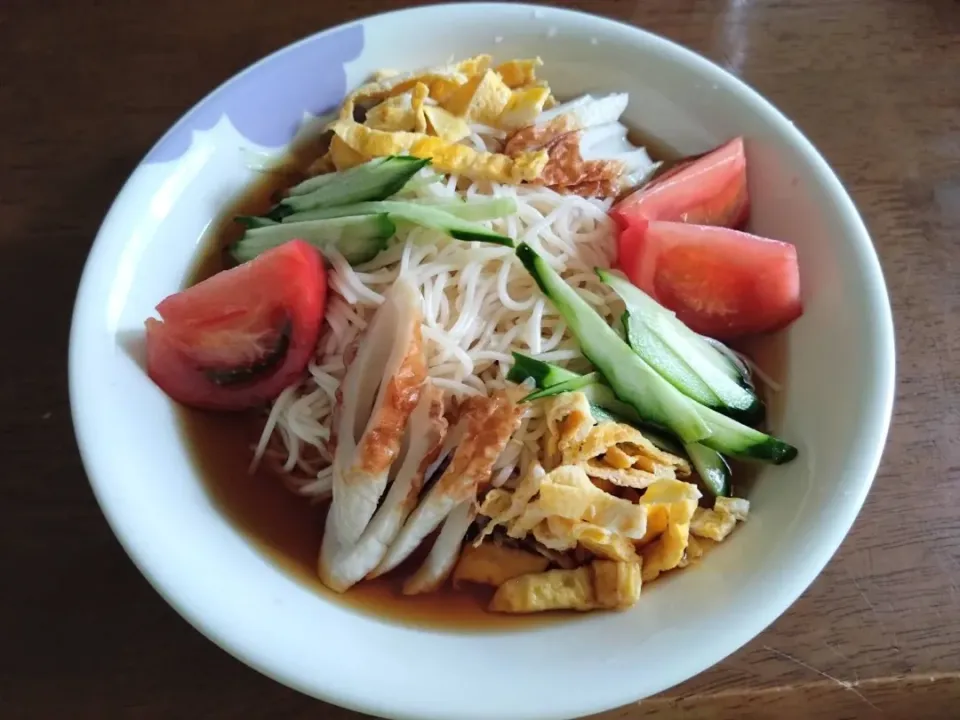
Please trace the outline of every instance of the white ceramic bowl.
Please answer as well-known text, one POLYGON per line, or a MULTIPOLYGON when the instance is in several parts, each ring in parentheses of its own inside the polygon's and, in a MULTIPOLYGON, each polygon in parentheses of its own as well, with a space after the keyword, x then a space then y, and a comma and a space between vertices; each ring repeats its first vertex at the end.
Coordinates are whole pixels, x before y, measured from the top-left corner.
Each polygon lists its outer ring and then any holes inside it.
POLYGON ((792 123, 746 85, 697 55, 641 30, 581 13, 511 4, 458 4, 400 11, 325 31, 269 56, 214 91, 174 126, 136 169, 108 214, 89 257, 76 304, 70 350, 71 399, 79 445, 93 488, 107 519, 135 563, 161 594, 193 625, 234 656, 281 682, 333 703, 391 717, 426 719, 559 718, 599 711, 661 691, 700 672, 745 644, 786 609, 813 580, 844 538, 868 491, 884 445, 892 404, 894 352, 891 317, 881 271, 868 235, 850 199, 823 159, 792 123), (737 134, 747 138, 754 231, 797 244, 806 313, 789 329, 785 411, 776 431, 800 447, 799 459, 785 467, 765 469, 753 490, 751 520, 696 570, 664 579, 648 589, 634 609, 520 631, 464 635, 399 626, 365 616, 317 596, 265 559, 216 511, 177 434, 173 406, 142 371, 136 349, 143 322, 158 301, 181 286, 202 233, 230 196, 251 180, 248 149, 279 151, 305 115, 328 110, 375 68, 417 68, 480 52, 504 58, 540 55, 557 95, 629 90, 627 120, 689 153, 703 151, 737 134))

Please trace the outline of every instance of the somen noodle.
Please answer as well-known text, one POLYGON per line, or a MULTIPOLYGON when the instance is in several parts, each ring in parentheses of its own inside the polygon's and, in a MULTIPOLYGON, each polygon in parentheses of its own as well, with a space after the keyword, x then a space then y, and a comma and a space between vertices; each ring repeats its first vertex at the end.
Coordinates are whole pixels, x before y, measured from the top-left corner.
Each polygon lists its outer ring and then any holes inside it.
MULTIPOLYGON (((305 496, 328 498, 332 481, 330 440, 337 389, 346 371, 345 354, 360 336, 387 289, 401 273, 412 280, 423 296, 423 335, 430 379, 454 401, 506 387, 504 377, 512 363, 511 351, 519 351, 562 366, 585 367, 581 353, 556 309, 548 302, 510 248, 456 240, 436 230, 413 226, 399 228, 396 244, 366 264, 353 267, 334 252, 329 253, 331 294, 325 318, 326 326, 306 380, 284 391, 275 401, 255 454, 254 464, 268 454, 281 465, 292 487, 305 496)), ((594 267, 609 267, 615 255, 613 224, 606 213, 612 201, 561 194, 549 188, 508 186, 489 182, 474 183, 452 176, 442 182, 418 183, 416 177, 402 196, 413 198, 472 198, 478 195, 515 197, 519 211, 506 219, 484 222, 485 226, 532 245, 612 325, 623 309, 622 301, 595 275, 594 267)), ((545 426, 540 405, 529 406, 520 428, 497 463, 493 486, 505 483, 535 457, 545 426)))

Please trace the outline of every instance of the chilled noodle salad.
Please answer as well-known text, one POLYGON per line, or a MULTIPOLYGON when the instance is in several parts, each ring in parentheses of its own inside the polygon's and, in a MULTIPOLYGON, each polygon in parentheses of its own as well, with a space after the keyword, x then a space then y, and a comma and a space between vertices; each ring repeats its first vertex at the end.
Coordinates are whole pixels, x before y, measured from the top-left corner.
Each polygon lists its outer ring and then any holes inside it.
POLYGON ((663 166, 631 142, 621 118, 630 103, 627 94, 585 95, 559 104, 538 74, 539 58, 494 64, 489 55, 407 73, 383 71, 349 95, 328 129, 326 147, 302 181, 284 190, 264 215, 237 217, 245 232, 228 250, 235 266, 164 300, 146 323, 149 375, 170 397, 186 405, 221 412, 264 408, 265 424, 250 465, 269 464, 304 502, 329 503, 317 565, 322 582, 338 593, 386 573, 402 573, 404 595, 472 584, 491 587, 490 612, 623 609, 637 602, 642 584, 699 560, 708 544, 722 541, 749 516, 749 501, 737 496, 728 458, 780 464, 794 459, 796 448, 764 431, 763 373, 726 343, 785 327, 802 313, 796 252, 792 245, 746 233, 749 200, 744 142, 738 137, 707 153, 663 166))

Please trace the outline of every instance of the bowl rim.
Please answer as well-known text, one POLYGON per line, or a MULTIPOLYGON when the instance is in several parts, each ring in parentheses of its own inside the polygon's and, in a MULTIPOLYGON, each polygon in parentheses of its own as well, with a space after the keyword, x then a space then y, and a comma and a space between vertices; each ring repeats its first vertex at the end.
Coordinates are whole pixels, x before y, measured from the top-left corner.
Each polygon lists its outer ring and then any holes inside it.
MULTIPOLYGON (((476 3, 439 3, 378 13, 320 30, 271 52, 226 79, 184 112, 144 155, 137 167, 185 124, 193 113, 211 98, 263 64, 318 38, 356 25, 424 14, 455 6, 464 11, 491 13, 526 10, 548 21, 551 16, 582 22, 586 32, 625 32, 693 66, 700 74, 721 78, 738 89, 744 99, 761 109, 804 154, 850 226, 872 305, 877 312, 874 319, 879 356, 871 399, 877 411, 869 431, 871 441, 861 454, 859 482, 845 504, 842 518, 819 537, 817 555, 770 600, 766 601, 719 644, 722 649, 706 653, 680 667, 661 672, 661 680, 649 695, 662 691, 699 674, 740 649, 786 611, 814 581, 839 548, 860 511, 876 475, 885 446, 892 414, 895 384, 895 353, 893 319, 882 269, 866 227, 846 189, 813 144, 777 108, 745 82, 698 53, 648 30, 590 13, 547 6, 522 3, 484 2, 476 3)), ((301 683, 265 654, 243 647, 202 608, 189 603, 175 583, 164 583, 151 570, 151 564, 141 545, 122 529, 120 509, 106 500, 97 469, 100 462, 79 412, 84 403, 79 389, 82 376, 85 318, 93 313, 94 275, 105 249, 101 238, 118 219, 119 209, 131 200, 133 170, 102 221, 85 263, 74 304, 69 341, 68 378, 72 419, 82 463, 96 499, 114 535, 141 574, 161 597, 197 630, 235 658, 273 680, 311 696, 353 710, 419 720, 454 717, 449 708, 389 708, 364 693, 329 685, 301 683)), ((637 695, 628 688, 607 689, 584 700, 577 706, 566 708, 564 718, 595 713, 635 701, 637 695)), ((526 712, 523 718, 552 718, 560 716, 552 712, 526 712)))

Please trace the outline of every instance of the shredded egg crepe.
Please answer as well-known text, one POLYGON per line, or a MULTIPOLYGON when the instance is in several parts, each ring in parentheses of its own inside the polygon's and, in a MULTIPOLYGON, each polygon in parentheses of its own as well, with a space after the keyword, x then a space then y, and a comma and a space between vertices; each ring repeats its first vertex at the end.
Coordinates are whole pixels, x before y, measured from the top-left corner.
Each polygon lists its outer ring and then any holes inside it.
POLYGON ((586 95, 557 106, 548 84, 537 78, 537 69, 543 64, 539 58, 511 60, 491 68, 491 56, 481 55, 459 62, 405 73, 383 71, 348 96, 331 128, 335 136, 329 152, 314 168, 344 170, 374 158, 403 153, 431 159, 436 169, 476 181, 483 180, 510 184, 533 183, 583 195, 612 197, 656 168, 644 149, 635 147, 627 140, 627 128, 619 121, 629 102, 626 93, 597 97, 586 95))

